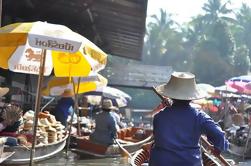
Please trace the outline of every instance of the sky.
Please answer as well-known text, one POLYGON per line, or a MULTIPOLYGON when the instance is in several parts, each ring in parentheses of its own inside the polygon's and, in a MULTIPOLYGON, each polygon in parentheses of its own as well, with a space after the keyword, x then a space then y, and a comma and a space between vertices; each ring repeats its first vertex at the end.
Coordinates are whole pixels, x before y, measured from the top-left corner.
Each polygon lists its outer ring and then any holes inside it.
MULTIPOLYGON (((190 21, 192 16, 195 16, 199 14, 199 13, 203 13, 202 8, 203 4, 208 1, 206 0, 148 0, 148 3, 147 16, 152 16, 150 15, 157 14, 158 16, 159 12, 159 9, 162 8, 166 10, 168 14, 169 13, 172 13, 173 15, 173 19, 179 23, 182 24, 182 23, 190 21)), ((251 4, 250 0, 232 0, 231 2, 231 6, 228 6, 232 9, 236 9, 240 7, 242 3, 242 2, 248 4, 251 8, 251 4)), ((225 2, 224 0, 222 1, 225 2)), ((148 18, 149 21, 149 17, 148 18)))

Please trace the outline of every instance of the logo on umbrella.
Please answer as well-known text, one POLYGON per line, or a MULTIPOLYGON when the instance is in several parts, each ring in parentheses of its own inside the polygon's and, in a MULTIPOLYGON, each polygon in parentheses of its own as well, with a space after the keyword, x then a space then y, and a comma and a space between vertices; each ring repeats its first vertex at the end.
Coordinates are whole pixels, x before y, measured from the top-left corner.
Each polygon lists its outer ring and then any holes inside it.
POLYGON ((33 61, 40 62, 41 58, 41 54, 40 51, 35 53, 31 48, 28 49, 24 52, 28 54, 25 55, 27 59, 27 61, 33 61))
POLYGON ((81 55, 77 54, 73 54, 61 53, 62 54, 58 54, 58 61, 64 64, 78 64, 81 60, 81 55))
POLYGON ((58 43, 57 41, 49 40, 45 41, 39 40, 37 37, 35 40, 35 45, 38 47, 45 47, 52 48, 50 49, 56 48, 60 50, 72 51, 74 50, 74 46, 69 43, 65 42, 67 43, 58 43))

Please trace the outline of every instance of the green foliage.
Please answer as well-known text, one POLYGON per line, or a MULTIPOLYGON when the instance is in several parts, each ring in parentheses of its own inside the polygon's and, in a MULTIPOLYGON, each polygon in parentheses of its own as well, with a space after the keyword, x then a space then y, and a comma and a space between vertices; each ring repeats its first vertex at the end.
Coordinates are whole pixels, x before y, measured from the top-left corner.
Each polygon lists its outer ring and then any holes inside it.
MULTIPOLYGON (((224 81, 234 76, 247 74, 250 69, 251 49, 251 8, 244 4, 242 6, 239 11, 234 13, 227 5, 231 5, 230 1, 226 1, 216 0, 208 0, 203 6, 204 14, 201 14, 193 18, 191 22, 180 26, 172 19, 172 15, 161 9, 159 16, 155 15, 151 17, 152 19, 147 26, 147 32, 145 38, 145 44, 143 50, 142 62, 136 62, 151 65, 165 65, 172 66, 175 71, 192 71, 196 76, 197 81, 203 83, 208 83, 214 85, 220 85, 224 84, 224 81), (235 14, 236 18, 228 17, 232 15, 235 14)), ((142 91, 132 90, 129 94, 133 96, 133 101, 129 103, 139 108, 147 107, 151 108, 159 99, 151 93, 141 90, 142 91)), ((124 60, 111 57, 108 63, 121 63, 125 64, 133 62, 130 60, 124 60)))
POLYGON ((196 76, 198 82, 205 83, 209 83, 213 85, 218 85, 218 86, 223 84, 224 80, 226 80, 233 75, 233 70, 232 66, 228 63, 224 59, 220 57, 220 53, 217 49, 217 45, 212 41, 208 41, 204 40, 199 43, 198 44, 195 50, 194 57, 194 65, 193 71, 196 76))
POLYGON ((234 49, 235 45, 235 43, 233 39, 232 35, 229 31, 227 26, 221 21, 217 21, 214 25, 212 33, 213 32, 210 36, 214 41, 217 46, 217 48, 216 48, 219 52, 220 53, 219 55, 227 60, 230 60, 233 54, 234 49))
POLYGON ((234 61, 234 63, 236 71, 236 75, 244 75, 248 74, 249 68, 250 70, 250 65, 249 50, 245 45, 241 45, 243 46, 237 48, 235 52, 234 61))
POLYGON ((231 29, 232 29, 234 36, 235 39, 238 45, 238 46, 245 45, 246 45, 249 51, 249 56, 251 59, 251 8, 244 4, 243 3, 239 11, 236 15, 237 20, 237 24, 233 25, 231 29))

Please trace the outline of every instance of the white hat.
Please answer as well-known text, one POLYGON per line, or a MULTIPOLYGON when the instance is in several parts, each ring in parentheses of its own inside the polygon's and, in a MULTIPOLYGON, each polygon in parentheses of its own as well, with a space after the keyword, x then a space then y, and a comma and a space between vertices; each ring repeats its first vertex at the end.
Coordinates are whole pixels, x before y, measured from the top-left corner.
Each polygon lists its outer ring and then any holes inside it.
POLYGON ((0 97, 1 97, 8 93, 9 92, 9 88, 6 87, 2 88, 0 86, 0 97))
POLYGON ((104 99, 102 102, 102 108, 104 109, 117 110, 119 109, 115 106, 113 104, 111 99, 104 99))
POLYGON ((169 81, 165 84, 160 85, 156 87, 157 92, 162 95, 173 99, 184 100, 193 100, 203 98, 207 96, 207 94, 203 91, 197 87, 195 80, 195 75, 191 73, 185 72, 173 72, 169 81))

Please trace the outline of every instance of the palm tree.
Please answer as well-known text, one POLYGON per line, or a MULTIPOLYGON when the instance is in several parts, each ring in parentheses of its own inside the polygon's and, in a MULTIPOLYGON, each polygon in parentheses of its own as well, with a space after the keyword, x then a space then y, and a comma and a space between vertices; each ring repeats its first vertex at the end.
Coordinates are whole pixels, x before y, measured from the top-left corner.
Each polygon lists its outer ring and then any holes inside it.
POLYGON ((231 13, 233 12, 232 10, 227 8, 227 5, 231 3, 230 0, 222 4, 222 1, 220 0, 208 0, 208 2, 204 4, 204 6, 202 8, 206 13, 201 19, 205 21, 206 24, 213 24, 219 20, 227 22, 235 22, 235 20, 231 18, 226 16, 226 15, 231 13))
POLYGON ((179 29, 178 31, 179 25, 171 19, 171 15, 162 9, 160 9, 160 18, 156 15, 154 15, 150 18, 154 19, 148 24, 147 29, 146 39, 145 43, 143 60, 145 63, 155 65, 169 65, 173 67, 175 70, 176 66, 178 70, 182 65, 180 64, 185 64, 187 60, 186 61, 186 57, 184 54, 184 49, 182 44, 183 42, 183 35, 179 29))
POLYGON ((251 8, 246 5, 247 4, 242 4, 242 5, 239 12, 236 15, 237 23, 238 24, 231 28, 234 30, 234 35, 236 40, 238 41, 239 45, 239 46, 246 45, 249 51, 249 56, 251 59, 251 8))
POLYGON ((172 26, 174 25, 174 21, 171 19, 171 15, 162 9, 160 9, 160 16, 159 18, 156 14, 150 17, 154 20, 148 24, 147 29, 146 39, 145 46, 147 57, 146 61, 152 62, 150 56, 153 55, 156 57, 154 58, 158 57, 160 58, 166 51, 165 44, 166 46, 166 35, 165 37, 166 31, 170 31, 172 26))

